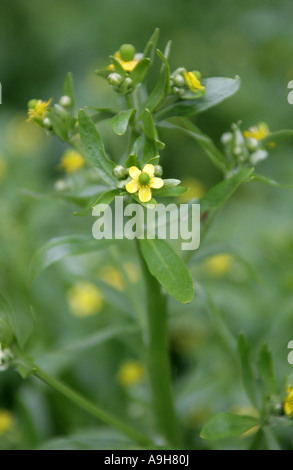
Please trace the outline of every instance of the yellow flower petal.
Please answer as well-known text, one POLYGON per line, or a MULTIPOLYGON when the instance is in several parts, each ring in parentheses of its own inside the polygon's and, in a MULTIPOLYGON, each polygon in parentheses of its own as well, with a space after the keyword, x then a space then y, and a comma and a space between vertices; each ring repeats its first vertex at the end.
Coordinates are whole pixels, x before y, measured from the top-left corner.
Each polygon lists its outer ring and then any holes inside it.
POLYGON ((150 201, 150 200, 152 196, 151 189, 147 186, 141 186, 139 189, 139 194, 138 192, 139 199, 140 201, 145 203, 146 202, 150 201))
POLYGON ((138 178, 141 173, 141 172, 137 167, 133 166, 129 168, 129 174, 131 178, 136 179, 138 178))
POLYGON ((135 180, 134 180, 130 181, 130 182, 126 184, 126 188, 127 192, 132 193, 136 193, 139 189, 140 187, 137 181, 135 180))
POLYGON ((146 164, 143 168, 143 172, 146 173, 151 177, 154 175, 154 170, 155 172, 154 166, 151 164, 146 164))
POLYGON ((157 177, 153 177, 150 179, 149 186, 151 188, 158 189, 163 187, 164 183, 163 179, 157 177))

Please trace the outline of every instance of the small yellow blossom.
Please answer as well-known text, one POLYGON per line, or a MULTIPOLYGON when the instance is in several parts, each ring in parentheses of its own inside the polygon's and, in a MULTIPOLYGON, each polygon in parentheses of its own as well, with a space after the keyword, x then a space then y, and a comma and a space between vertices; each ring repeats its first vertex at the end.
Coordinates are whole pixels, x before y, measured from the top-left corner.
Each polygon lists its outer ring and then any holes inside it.
POLYGON ((105 265, 101 270, 100 269, 98 274, 99 278, 116 289, 122 291, 123 289, 123 282, 121 274, 119 270, 113 266, 109 265, 105 265))
POLYGON ((291 387, 287 387, 287 396, 284 402, 283 409, 284 407, 284 412, 289 418, 293 418, 293 386, 289 386, 291 387))
POLYGON ((67 150, 62 157, 61 162, 59 166, 60 169, 65 171, 68 174, 74 173, 84 167, 85 163, 85 161, 83 157, 77 151, 73 150, 67 150))
POLYGON ((144 369, 142 365, 139 361, 134 360, 130 360, 126 362, 120 367, 120 368, 117 374, 117 380, 120 385, 125 386, 129 386, 141 383, 144 375, 144 369))
POLYGON ((207 260, 205 264, 207 269, 209 273, 215 276, 220 276, 225 274, 229 272, 231 268, 233 260, 233 259, 232 255, 224 254, 219 254, 221 255, 216 255, 207 260))
POLYGON ((266 123, 260 123, 256 126, 250 127, 249 129, 243 132, 244 137, 247 138, 254 138, 259 141, 261 140, 270 134, 269 128, 268 127, 266 123))
POLYGON ((185 69, 183 72, 183 77, 185 81, 186 84, 191 91, 195 93, 200 90, 205 90, 205 87, 202 85, 201 84, 200 80, 197 78, 193 72, 187 72, 185 69))
POLYGON ((29 108, 28 111, 28 116, 27 120, 28 122, 33 120, 34 119, 38 119, 43 120, 45 117, 46 112, 52 101, 52 98, 47 101, 37 100, 34 106, 29 108))
MULTIPOLYGON (((122 60, 119 52, 115 52, 114 56, 118 61, 122 67, 126 72, 130 72, 134 69, 138 62, 137 58, 136 60, 135 58, 129 61, 126 61, 122 60)), ((112 63, 111 65, 113 65, 112 63)), ((113 67, 114 69, 114 66, 113 67)))
POLYGON ((102 295, 97 287, 89 282, 85 281, 80 281, 68 290, 67 294, 67 298, 72 314, 78 317, 85 317, 90 316, 96 314, 100 312, 103 306, 103 299, 102 295))
POLYGON ((7 410, 0 410, 0 435, 2 435, 9 431, 13 428, 13 425, 14 421, 11 413, 7 410))
POLYGON ((154 177, 155 167, 151 164, 146 164, 141 172, 137 167, 133 166, 129 168, 129 174, 132 179, 126 186, 126 190, 130 193, 134 193, 138 192, 138 196, 140 201, 144 203, 150 201, 152 197, 152 193, 151 188, 156 189, 162 188, 165 182, 160 178, 154 177))

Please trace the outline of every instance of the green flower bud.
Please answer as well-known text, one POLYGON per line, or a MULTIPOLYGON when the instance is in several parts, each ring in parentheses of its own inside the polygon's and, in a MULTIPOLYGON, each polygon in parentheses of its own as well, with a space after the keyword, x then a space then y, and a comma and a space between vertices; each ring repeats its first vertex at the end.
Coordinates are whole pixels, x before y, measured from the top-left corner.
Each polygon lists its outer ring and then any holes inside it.
POLYGON ((161 177, 163 174, 163 169, 161 165, 155 165, 154 168, 154 175, 157 177, 161 177))
POLYGON ((72 105, 72 101, 70 97, 66 95, 65 95, 60 98, 59 103, 61 106, 67 108, 65 107, 70 107, 72 105))
POLYGON ((173 95, 174 94, 178 94, 180 90, 181 89, 175 86, 172 88, 173 95))
POLYGON ((259 146, 259 143, 257 139, 252 137, 248 138, 247 138, 245 142, 246 144, 247 149, 252 152, 257 150, 259 146))
POLYGON ((178 74, 173 77, 173 82, 176 87, 183 87, 185 85, 185 81, 182 75, 178 74))
POLYGON ((128 177, 128 169, 124 168, 122 165, 118 165, 113 169, 113 173, 114 177, 120 180, 126 178, 127 175, 128 177))
POLYGON ((243 151, 241 147, 240 146, 236 146, 234 149, 233 154, 234 152, 234 155, 238 157, 242 155, 243 151))
POLYGON ((109 84, 113 86, 119 86, 121 84, 122 80, 122 78, 120 74, 114 72, 114 73, 109 74, 108 79, 109 84))
POLYGON ((133 60, 136 52, 134 46, 130 44, 124 44, 120 46, 119 53, 122 60, 127 62, 133 60))
POLYGON ((52 130, 52 125, 51 120, 47 117, 46 116, 43 120, 43 124, 44 128, 48 130, 52 130))
POLYGON ((127 94, 131 93, 134 89, 134 84, 133 80, 129 77, 126 77, 122 83, 120 89, 122 93, 126 95, 127 94))
POLYGON ((231 143, 231 142, 233 138, 233 136, 231 132, 227 132, 223 134, 222 133, 221 139, 221 143, 225 145, 231 143))
POLYGON ((192 71, 192 74, 199 80, 200 80, 202 76, 200 72, 198 71, 192 71))
POLYGON ((35 108, 38 101, 37 99, 31 99, 28 103, 28 107, 29 109, 33 109, 35 108))
POLYGON ((178 93, 181 98, 186 92, 187 91, 183 88, 179 88, 179 92, 178 93))

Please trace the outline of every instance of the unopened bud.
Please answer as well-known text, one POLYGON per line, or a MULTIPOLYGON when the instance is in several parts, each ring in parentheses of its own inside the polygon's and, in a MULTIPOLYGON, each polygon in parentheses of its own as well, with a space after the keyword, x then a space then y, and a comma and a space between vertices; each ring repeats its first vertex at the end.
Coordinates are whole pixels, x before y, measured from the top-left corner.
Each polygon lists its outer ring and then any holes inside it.
POLYGON ((120 74, 114 72, 114 73, 109 74, 108 79, 109 84, 113 86, 119 86, 121 84, 122 80, 122 78, 120 74))
POLYGON ((154 168, 154 175, 157 177, 161 177, 163 174, 163 169, 161 165, 155 165, 154 168))
POLYGON ((47 117, 46 116, 43 120, 43 125, 45 129, 50 130, 52 129, 52 125, 51 120, 47 117))
POLYGON ((258 149, 259 145, 259 143, 257 139, 252 137, 246 139, 246 145, 248 150, 250 151, 254 151, 258 149))
POLYGON ((124 179, 127 175, 128 177, 128 170, 121 165, 117 165, 113 170, 113 174, 115 178, 120 179, 124 179))
POLYGON ((185 85, 185 81, 182 75, 178 74, 173 77, 173 82, 176 87, 183 87, 185 85))
POLYGON ((36 99, 31 99, 28 103, 28 108, 30 109, 34 109, 36 107, 38 100, 36 99))
POLYGON ((130 44, 124 44, 120 46, 119 53, 122 60, 128 62, 128 61, 132 61, 134 59, 135 53, 136 52, 134 46, 130 44))
POLYGON ((233 137, 232 133, 228 132, 227 132, 223 134, 222 133, 221 139, 221 143, 225 145, 226 144, 230 143, 231 142, 233 137))
POLYGON ((72 101, 70 97, 66 95, 65 95, 60 98, 59 103, 60 105, 66 108, 66 107, 70 107, 72 105, 72 101))
POLYGON ((122 93, 127 94, 132 92, 134 88, 134 84, 133 80, 129 77, 126 77, 121 85, 121 89, 122 93))

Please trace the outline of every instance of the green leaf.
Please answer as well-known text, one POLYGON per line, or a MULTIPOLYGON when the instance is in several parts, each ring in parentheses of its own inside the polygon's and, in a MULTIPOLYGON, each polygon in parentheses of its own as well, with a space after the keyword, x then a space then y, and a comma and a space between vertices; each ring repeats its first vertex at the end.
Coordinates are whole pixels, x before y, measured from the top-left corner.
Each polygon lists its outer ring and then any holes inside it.
POLYGON ((118 189, 114 189, 103 193, 99 197, 92 205, 92 207, 93 207, 98 204, 105 204, 110 205, 114 198, 120 194, 120 190, 118 189))
POLYGON ((3 321, 1 321, 0 326, 0 332, 1 338, 3 334, 3 342, 8 345, 12 340, 12 332, 13 332, 20 347, 23 348, 29 339, 34 329, 34 323, 32 317, 31 312, 24 307, 20 310, 15 311, 14 307, 12 305, 4 295, 0 293, 0 313, 3 321))
POLYGON ((176 116, 191 116, 205 111, 219 104, 226 99, 236 93, 240 85, 240 81, 239 77, 235 77, 235 79, 219 77, 213 77, 211 78, 203 79, 202 82, 206 89, 205 95, 198 99, 194 100, 182 100, 172 104, 157 112, 155 116, 154 115, 156 121, 160 121, 176 116))
POLYGON ((71 100, 71 104, 70 108, 74 108, 75 106, 75 101, 73 85, 73 78, 71 73, 69 72, 66 76, 64 81, 62 91, 63 95, 69 96, 71 100))
POLYGON ((240 360, 243 385, 247 396, 253 405, 257 408, 259 407, 259 399, 258 388, 257 383, 252 370, 250 354, 250 346, 247 341, 244 335, 240 334, 238 338, 238 352, 240 360))
POLYGON ((260 350, 258 362, 258 366, 261 377, 265 385, 267 391, 269 395, 277 395, 280 393, 273 366, 272 356, 266 344, 263 344, 260 350))
POLYGON ((118 135, 124 135, 127 129, 129 122, 135 111, 134 109, 129 109, 131 110, 122 111, 117 114, 109 120, 109 122, 114 132, 118 135))
POLYGON ((141 239, 139 242, 142 254, 151 273, 159 282, 164 287, 167 292, 180 302, 187 303, 191 301, 194 295, 194 289, 193 282, 188 269, 186 265, 169 244, 165 240, 159 239, 141 239))
POLYGON ((261 183, 271 186, 284 189, 293 189, 293 185, 283 184, 279 183, 272 179, 268 177, 254 173, 252 176, 252 179, 261 183))
POLYGON ((33 359, 24 355, 21 351, 17 351, 17 358, 15 362, 15 365, 18 372, 23 379, 25 379, 29 377, 36 369, 37 371, 37 367, 35 364, 33 359))
POLYGON ((160 105, 167 95, 169 91, 170 74, 170 70, 169 66, 168 61, 161 52, 157 49, 157 54, 162 61, 163 65, 158 82, 153 90, 150 94, 146 101, 142 106, 141 111, 139 115, 139 119, 143 119, 145 115, 147 109, 152 113, 160 105))
POLYGON ((113 241, 104 239, 100 240, 95 240, 92 236, 78 235, 70 235, 56 238, 53 239, 40 248, 33 258, 30 270, 29 282, 32 283, 41 272, 52 264, 67 256, 78 255, 97 251, 104 249, 113 241))
POLYGON ((135 166, 140 169, 141 168, 140 163, 137 157, 134 153, 133 153, 129 155, 125 163, 126 167, 129 168, 132 166, 135 166))
POLYGON ((136 85, 140 84, 143 80, 147 72, 151 62, 149 58, 142 58, 131 72, 130 74, 130 78, 134 81, 136 85))
POLYGON ((200 437, 207 440, 214 440, 230 438, 239 436, 253 427, 259 424, 258 420, 254 417, 243 415, 237 415, 230 413, 220 413, 214 417, 204 425, 203 429, 201 430, 200 437))
POLYGON ((42 200, 51 199, 58 199, 78 205, 84 208, 88 204, 89 198, 98 197, 98 195, 105 191, 106 186, 100 185, 93 185, 74 191, 56 191, 52 193, 39 193, 34 191, 28 190, 21 190, 21 193, 28 196, 38 199, 42 200))
POLYGON ((131 451, 140 449, 140 447, 132 441, 126 438, 120 433, 110 429, 101 427, 97 428, 90 427, 89 429, 76 432, 63 437, 63 436, 54 438, 40 444, 35 450, 78 450, 76 451, 85 450, 129 450, 131 451))
POLYGON ((143 53, 143 56, 146 58, 150 58, 152 61, 153 56, 158 40, 160 32, 159 28, 156 28, 154 32, 148 42, 143 53))
POLYGON ((148 109, 145 110, 144 125, 144 129, 145 139, 143 151, 143 164, 149 163, 153 159, 158 157, 159 150, 164 148, 165 144, 158 140, 157 131, 154 124, 152 115, 148 109))
POLYGON ((201 208, 201 212, 202 214, 210 210, 217 209, 226 203, 226 202, 232 195, 236 190, 242 183, 251 181, 251 176, 253 172, 253 168, 248 168, 239 171, 229 178, 221 182, 215 186, 203 197, 199 201, 201 208))
POLYGON ((270 143, 276 144, 280 143, 289 139, 293 139, 293 130, 289 129, 284 129, 286 130, 282 130, 274 132, 273 132, 268 135, 260 141, 262 145, 266 146, 272 144, 270 143))
POLYGON ((221 171, 225 173, 227 169, 227 162, 225 157, 215 145, 212 140, 209 136, 205 134, 192 123, 186 119, 182 120, 184 126, 178 125, 168 122, 159 123, 159 127, 175 130, 179 130, 190 136, 192 138, 200 145, 216 167, 218 167, 221 171))
POLYGON ((91 118, 86 114, 84 110, 80 110, 78 114, 80 134, 85 153, 85 156, 90 165, 95 169, 103 181, 110 185, 115 185, 116 181, 112 173, 115 163, 107 158, 102 140, 91 118))

